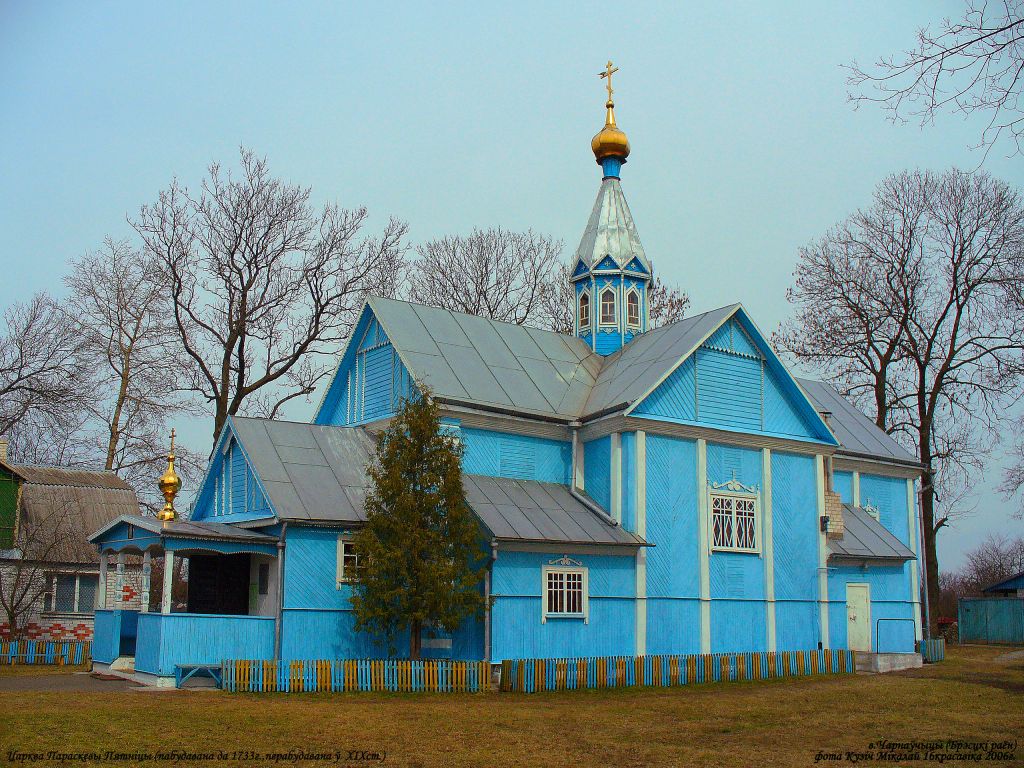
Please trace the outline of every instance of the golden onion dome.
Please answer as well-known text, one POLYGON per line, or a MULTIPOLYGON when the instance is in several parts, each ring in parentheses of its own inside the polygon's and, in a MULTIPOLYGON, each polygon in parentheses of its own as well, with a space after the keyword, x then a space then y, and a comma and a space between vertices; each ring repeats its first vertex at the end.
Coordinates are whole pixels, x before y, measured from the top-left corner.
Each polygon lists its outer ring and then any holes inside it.
POLYGON ((157 518, 165 523, 175 520, 177 516, 177 512, 174 507, 174 500, 182 485, 182 481, 175 471, 174 462, 176 457, 174 451, 175 429, 171 430, 171 447, 167 456, 168 462, 167 468, 158 481, 158 487, 165 500, 164 507, 157 513, 157 518))
POLYGON ((600 164, 604 159, 612 157, 624 160, 628 157, 630 150, 629 142, 625 133, 617 127, 614 112, 614 104, 610 99, 606 105, 607 110, 606 125, 593 138, 591 144, 596 160, 600 164))

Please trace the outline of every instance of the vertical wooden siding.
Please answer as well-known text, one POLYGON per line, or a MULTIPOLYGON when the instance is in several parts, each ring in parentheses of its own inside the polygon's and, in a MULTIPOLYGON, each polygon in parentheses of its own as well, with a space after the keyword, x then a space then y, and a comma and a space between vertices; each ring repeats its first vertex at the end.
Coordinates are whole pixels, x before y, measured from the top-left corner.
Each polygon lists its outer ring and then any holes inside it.
POLYGON ((222 663, 223 688, 232 692, 354 692, 379 691, 402 692, 480 692, 490 689, 490 663, 479 661, 364 659, 329 660, 328 659, 284 661, 262 660, 227 660, 222 663))

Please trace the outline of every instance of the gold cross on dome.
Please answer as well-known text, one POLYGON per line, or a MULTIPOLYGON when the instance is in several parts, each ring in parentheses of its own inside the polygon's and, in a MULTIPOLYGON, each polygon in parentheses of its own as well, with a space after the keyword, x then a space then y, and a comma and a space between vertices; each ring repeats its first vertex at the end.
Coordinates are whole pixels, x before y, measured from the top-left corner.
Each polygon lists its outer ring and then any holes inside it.
POLYGON ((606 86, 608 94, 608 102, 612 101, 613 88, 612 87, 612 75, 618 71, 618 67, 614 67, 612 62, 610 59, 607 63, 606 68, 603 72, 599 73, 599 77, 603 79, 607 78, 606 86))

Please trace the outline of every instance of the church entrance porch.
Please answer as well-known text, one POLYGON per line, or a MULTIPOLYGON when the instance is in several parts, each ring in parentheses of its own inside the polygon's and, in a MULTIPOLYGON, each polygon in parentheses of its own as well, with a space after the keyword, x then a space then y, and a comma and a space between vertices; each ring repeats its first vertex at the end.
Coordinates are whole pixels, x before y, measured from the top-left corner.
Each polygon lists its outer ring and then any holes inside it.
POLYGON ((142 610, 134 611, 103 608, 97 611, 93 658, 95 669, 127 675, 140 682, 173 687, 177 668, 219 664, 229 658, 273 659, 279 625, 277 605, 277 537, 216 523, 164 522, 137 516, 124 516, 89 538, 100 549, 100 604, 105 606, 110 556, 117 556, 114 590, 127 554, 143 556, 142 610), (158 575, 159 589, 152 589, 154 573, 158 575))

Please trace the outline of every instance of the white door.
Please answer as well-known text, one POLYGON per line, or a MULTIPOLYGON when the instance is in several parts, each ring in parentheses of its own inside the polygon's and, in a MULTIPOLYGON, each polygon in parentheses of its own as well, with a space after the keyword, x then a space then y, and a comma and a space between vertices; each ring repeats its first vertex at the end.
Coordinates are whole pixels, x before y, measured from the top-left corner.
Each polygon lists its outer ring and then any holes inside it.
POLYGON ((847 632, 848 648, 852 650, 870 652, 871 648, 870 585, 866 584, 847 584, 846 590, 847 624, 847 632))

